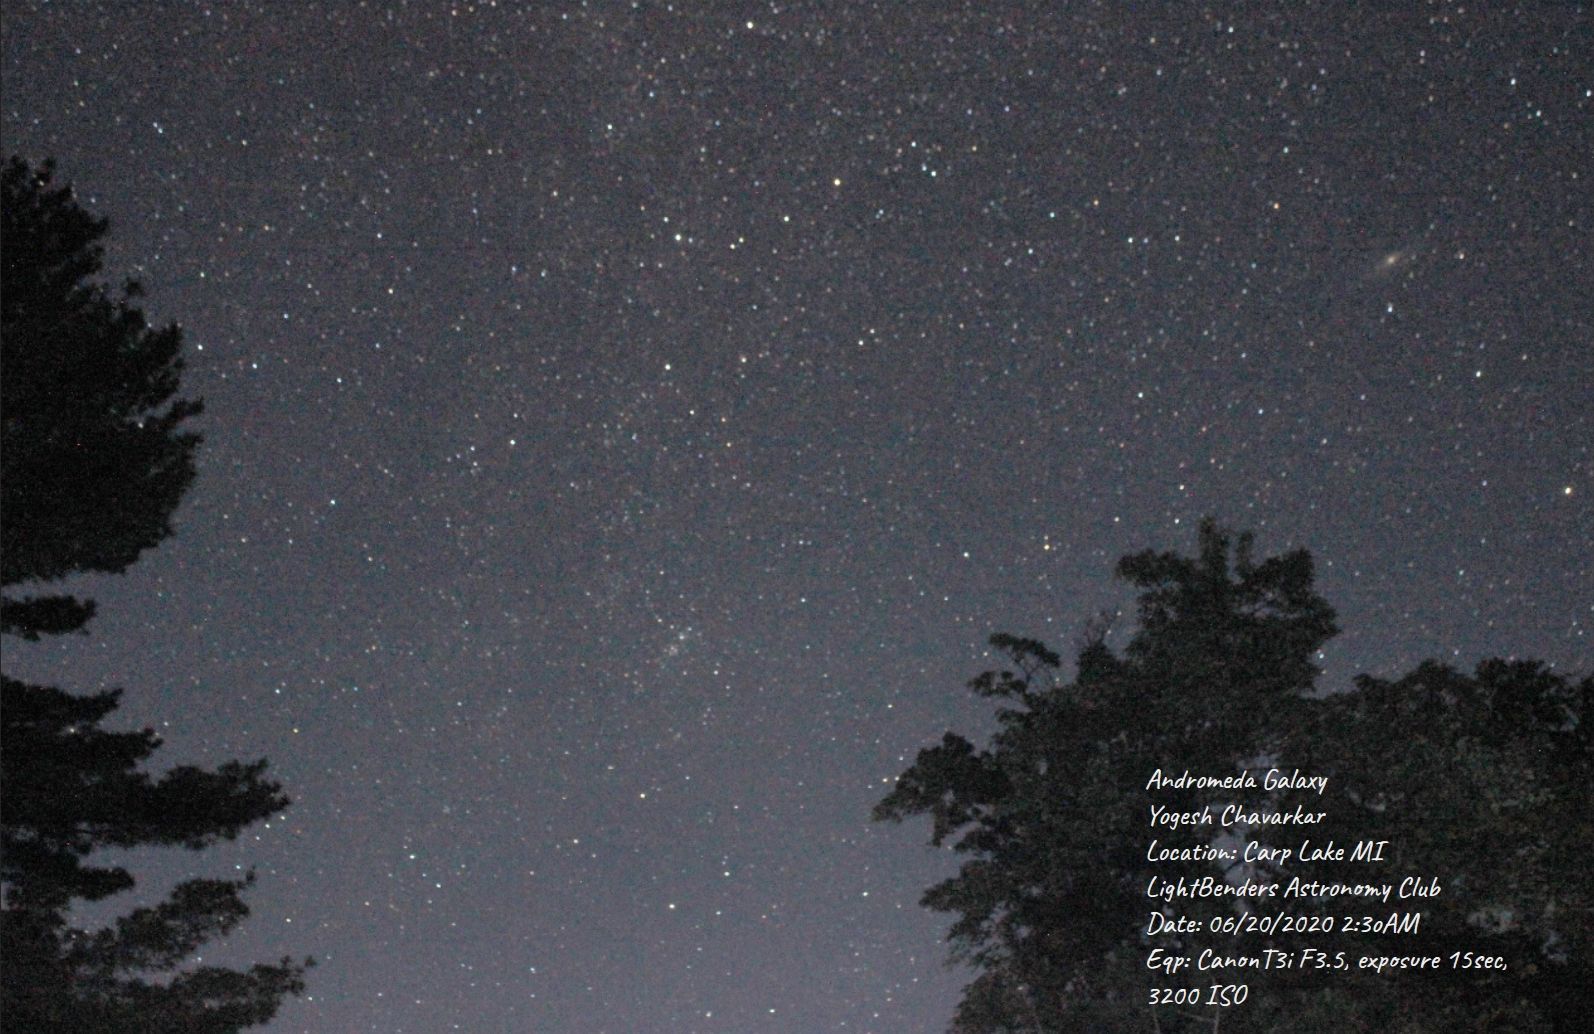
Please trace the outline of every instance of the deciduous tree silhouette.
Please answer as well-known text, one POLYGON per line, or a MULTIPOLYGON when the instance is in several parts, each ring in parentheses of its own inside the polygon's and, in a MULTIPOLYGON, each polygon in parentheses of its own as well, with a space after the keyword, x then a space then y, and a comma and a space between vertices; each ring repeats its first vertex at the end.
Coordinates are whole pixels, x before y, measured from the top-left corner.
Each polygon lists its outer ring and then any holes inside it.
MULTIPOLYGON (((1394 972, 1340 984, 1367 1029, 1578 1033, 1586 1029, 1594 1002, 1594 870, 1587 855, 1594 842, 1594 738, 1588 722, 1594 706, 1594 678, 1575 679, 1534 660, 1484 660, 1471 675, 1430 660, 1395 681, 1360 676, 1353 691, 1319 701, 1291 738, 1289 755, 1330 779, 1320 805, 1330 818, 1316 835, 1349 844, 1363 838, 1386 841, 1387 871, 1438 879, 1442 894, 1413 906, 1423 910, 1421 931, 1400 937, 1400 954, 1502 958, 1509 968, 1446 968, 1437 973, 1394 972)), ((1339 879, 1329 864, 1298 865, 1294 871, 1306 879, 1339 879)))
MULTIPOLYGON (((99 901, 134 885, 126 869, 86 861, 96 848, 174 845, 199 850, 287 807, 279 786, 264 778, 265 762, 229 763, 212 772, 184 766, 155 779, 139 769, 160 744, 153 732, 111 733, 98 725, 118 704, 118 692, 79 697, 5 676, 0 691, 0 750, 3 910, 0 1014, 9 1030, 86 1032, 231 1032, 268 1021, 286 995, 301 992, 304 965, 287 960, 242 971, 184 966, 202 944, 229 931, 248 914, 241 895, 254 878, 182 882, 161 905, 136 909, 105 930, 73 929, 68 913, 74 901, 99 901)), ((200 404, 176 397, 182 366, 179 329, 151 330, 133 304, 134 284, 118 295, 96 282, 106 224, 83 211, 67 188, 51 186, 52 170, 12 159, 4 169, 0 232, 3 437, 0 441, 0 585, 7 589, 88 572, 120 572, 171 533, 170 518, 193 477, 198 435, 182 426, 200 404)), ((3 599, 4 632, 24 639, 81 630, 93 614, 93 602, 58 594, 3 599)))
MULTIPOLYGON (((1313 591, 1311 561, 1303 551, 1255 563, 1249 536, 1233 537, 1209 521, 1201 526, 1198 556, 1146 552, 1122 559, 1117 573, 1141 589, 1139 628, 1119 657, 1106 644, 1100 626, 1081 644, 1074 681, 1061 680, 1061 658, 1039 642, 998 634, 990 642, 1012 665, 973 679, 972 691, 1001 700, 998 729, 986 751, 949 732, 941 745, 922 752, 875 811, 876 820, 931 816, 933 844, 947 841, 968 858, 956 876, 926 891, 922 904, 957 916, 949 934, 953 957, 976 968, 952 1027, 959 1032, 1150 1029, 1143 938, 1149 910, 1146 881, 1160 870, 1145 859, 1151 835, 1173 848, 1200 847, 1205 838, 1188 830, 1148 831, 1145 783, 1158 767, 1226 773, 1274 748, 1315 678, 1314 654, 1336 631, 1332 609, 1313 591)), ((1155 797, 1175 811, 1198 808, 1203 800, 1195 791, 1169 792, 1155 797)), ((1181 1016, 1167 1010, 1157 1021, 1163 1030, 1180 1030, 1181 1016)), ((1198 902, 1184 911, 1201 916, 1222 906, 1198 902)))
MULTIPOLYGON (((998 634, 990 643, 1010 664, 972 680, 973 692, 1000 700, 997 731, 983 751, 956 733, 921 753, 875 810, 878 821, 929 815, 932 844, 949 843, 966 858, 957 875, 927 890, 921 903, 954 916, 951 955, 976 970, 953 1020, 954 1032, 1249 1031, 1568 1032, 1586 1029, 1594 971, 1589 958, 1594 918, 1594 871, 1585 858, 1594 830, 1588 792, 1594 773, 1588 722, 1594 679, 1576 681, 1531 661, 1487 661, 1470 677, 1433 662, 1394 682, 1362 677, 1348 693, 1313 694, 1316 651, 1336 632, 1334 612, 1313 588, 1311 558, 1303 551, 1255 563, 1249 537, 1226 534, 1209 521, 1201 525, 1197 557, 1146 552, 1122 559, 1117 573, 1141 590, 1138 629, 1119 655, 1096 624, 1080 646, 1073 681, 1061 678, 1061 658, 1037 641, 998 634), (1394 935, 1216 936, 1207 921, 1248 910, 1231 897, 1162 901, 1149 897, 1150 880, 1205 875, 1232 884, 1437 878, 1445 891, 1424 905, 1420 929, 1394 935), (1253 863, 1210 856, 1225 834, 1267 843, 1388 841, 1388 859, 1376 873, 1331 862, 1253 863), (1148 804, 1189 812, 1228 799, 1286 812, 1296 805, 1329 818, 1309 827, 1150 827, 1148 804), (1266 766, 1328 777, 1328 792, 1166 788, 1146 792, 1151 773, 1234 776, 1266 766), (1260 955, 1265 947, 1291 951, 1294 967, 1161 978, 1145 964, 1155 946, 1194 958, 1207 946, 1224 955, 1260 955), (1509 968, 1370 974, 1355 968, 1361 954, 1444 956, 1466 952, 1505 959, 1509 968), (1149 1006, 1150 986, 1205 986, 1237 979, 1250 987, 1245 1006, 1225 1009, 1149 1006), (1348 953, 1350 969, 1323 972, 1298 963, 1303 943, 1348 953), (1196 930, 1150 935, 1148 917, 1159 910, 1196 920, 1196 930), (1180 856, 1172 866, 1147 858, 1151 839, 1180 856)), ((1254 908, 1342 917, 1346 899, 1305 897, 1254 908)))

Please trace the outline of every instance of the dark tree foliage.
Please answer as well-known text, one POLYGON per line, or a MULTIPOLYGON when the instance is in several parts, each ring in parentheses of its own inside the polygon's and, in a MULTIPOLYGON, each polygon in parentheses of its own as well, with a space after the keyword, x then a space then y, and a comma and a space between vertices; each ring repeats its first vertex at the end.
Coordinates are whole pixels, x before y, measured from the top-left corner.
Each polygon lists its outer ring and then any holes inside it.
MULTIPOLYGON (((1145 891, 1148 875, 1145 783, 1152 770, 1174 764, 1193 771, 1230 772, 1273 747, 1317 674, 1311 658, 1336 629, 1332 609, 1313 592, 1311 561, 1303 551, 1255 563, 1249 536, 1234 537, 1206 522, 1195 558, 1147 552, 1122 559, 1117 573, 1141 589, 1140 627, 1120 657, 1107 648, 1100 627, 1087 637, 1078 654, 1074 682, 1060 677, 1061 658, 1036 641, 999 635, 990 642, 1013 666, 974 678, 972 691, 1005 701, 990 749, 980 750, 954 733, 920 755, 874 812, 879 821, 929 814, 935 845, 957 835, 954 848, 968 857, 956 876, 928 890, 922 904, 957 916, 949 933, 953 958, 972 964, 979 974, 966 990, 953 1030, 974 1032, 1146 1029, 1143 929, 1149 909, 1145 891)), ((1199 807, 1199 800, 1170 793, 1158 798, 1177 811, 1199 807)), ((1196 842, 1172 832, 1162 838, 1169 846, 1196 842)), ((1162 1030, 1178 1030, 1178 1016, 1160 1018, 1162 1030)))
MULTIPOLYGON (((1456 950, 1506 958, 1510 968, 1430 974, 1396 973, 1362 981, 1352 991, 1358 1017, 1369 1029, 1585 1031, 1594 1001, 1594 868, 1587 857, 1594 842, 1594 747, 1588 722, 1594 703, 1594 677, 1576 680, 1534 661, 1483 661, 1471 676, 1431 660, 1393 681, 1361 676, 1352 692, 1323 699, 1291 740, 1290 754, 1330 779, 1322 805, 1331 818, 1320 837, 1387 840, 1390 871, 1438 876, 1444 892, 1424 914, 1420 934, 1403 936, 1402 953, 1448 956, 1456 950), (1408 1016, 1427 1016, 1427 1027, 1415 1027, 1408 1016)), ((1297 867, 1304 878, 1332 878, 1326 868, 1297 867)))
MULTIPOLYGON (((0 458, 0 585, 50 581, 82 572, 120 573, 170 533, 169 518, 193 477, 198 435, 180 427, 201 409, 200 403, 176 397, 182 368, 180 331, 174 326, 153 330, 132 302, 138 287, 130 283, 119 296, 90 279, 100 273, 106 222, 83 211, 67 187, 51 187, 52 166, 35 169, 14 157, 3 171, 3 220, 0 224, 0 350, 0 413, 5 447, 0 458)), ((4 631, 30 638, 82 628, 92 614, 92 604, 60 595, 3 602, 4 631)))
MULTIPOLYGON (((1566 1032, 1587 1029, 1594 880, 1585 853, 1594 841, 1593 768, 1587 720, 1594 680, 1576 682, 1533 662, 1486 661, 1473 677, 1430 663, 1394 683, 1363 677, 1350 693, 1313 694, 1317 650, 1336 632, 1333 611, 1313 590, 1311 558, 1302 551, 1255 563, 1249 537, 1234 538, 1206 521, 1195 557, 1147 552, 1122 559, 1117 573, 1141 590, 1138 629, 1119 655, 1108 648, 1099 625, 1080 644, 1073 681, 1063 680, 1060 657, 1038 642, 999 634, 990 643, 1010 664, 972 680, 973 692, 1000 700, 997 731, 983 751, 954 733, 921 753, 874 812, 877 821, 929 815, 933 844, 950 843, 965 859, 957 875, 927 890, 923 905, 952 915, 951 955, 975 970, 952 1024, 953 1032, 1224 1031, 1566 1032), (1285 935, 1267 941, 1193 933, 1146 937, 1150 876, 1200 875, 1199 865, 1157 866, 1145 858, 1151 837, 1172 848, 1212 846, 1214 833, 1148 828, 1148 802, 1182 812, 1225 800, 1259 801, 1258 792, 1144 790, 1152 770, 1227 776, 1265 764, 1329 777, 1327 796, 1283 790, 1266 799, 1282 811, 1300 802, 1330 818, 1307 832, 1315 841, 1389 840, 1392 854, 1377 879, 1415 874, 1440 877, 1445 893, 1423 910, 1423 928, 1395 939, 1315 938, 1315 946, 1383 954, 1498 953, 1511 963, 1507 971, 1386 974, 1243 971, 1252 995, 1245 1007, 1222 1010, 1147 1007, 1147 950, 1156 943, 1193 957, 1205 946, 1230 954, 1302 945, 1285 935)), ((1205 872, 1234 878, 1360 880, 1368 874, 1334 866, 1213 863, 1205 872)), ((1183 900, 1172 910, 1199 920, 1234 913, 1233 902, 1183 900)), ((1299 844, 1300 829, 1273 832, 1264 827, 1248 834, 1257 841, 1299 844)), ((1290 909, 1343 915, 1344 900, 1307 900, 1290 909)), ((1166 981, 1179 987, 1223 977, 1166 981)))
MULTIPOLYGON (((279 785, 264 778, 265 762, 225 764, 213 772, 183 765, 155 778, 140 769, 160 744, 153 732, 107 732, 99 724, 118 706, 118 692, 82 697, 4 676, 0 678, 0 883, 3 887, 0 934, 0 1014, 8 1031, 228 1033, 269 1021, 285 995, 302 992, 304 965, 287 960, 243 971, 185 965, 203 944, 232 930, 248 913, 241 895, 254 876, 236 880, 196 879, 181 883, 164 903, 135 910, 102 930, 76 930, 70 920, 74 902, 101 900, 134 886, 126 869, 91 863, 97 849, 169 845, 201 850, 287 807, 279 785)), ((89 572, 120 572, 170 533, 169 519, 191 480, 198 436, 179 427, 199 406, 176 397, 181 366, 178 329, 150 331, 138 311, 88 278, 98 273, 105 223, 84 213, 66 188, 51 188, 51 171, 13 159, 3 173, 3 412, 0 581, 7 587, 89 572)), ((92 602, 60 594, 4 600, 4 632, 24 638, 81 630, 93 613, 92 602)))
POLYGON ((19 1030, 231 1032, 269 1020, 284 995, 302 991, 302 967, 286 960, 242 973, 213 967, 179 971, 171 981, 153 985, 146 976, 176 972, 205 941, 224 935, 248 914, 240 894, 253 880, 186 880, 159 906, 137 909, 106 929, 87 933, 70 927, 67 912, 74 900, 97 901, 133 887, 133 877, 124 868, 89 865, 86 857, 96 848, 177 845, 200 850, 287 806, 278 786, 262 778, 265 762, 225 764, 215 772, 180 766, 156 780, 137 769, 160 745, 152 731, 108 733, 97 726, 118 705, 116 692, 80 697, 5 677, 0 702, 0 778, 5 789, 0 873, 6 892, 0 954, 4 959, 4 1017, 19 1030))

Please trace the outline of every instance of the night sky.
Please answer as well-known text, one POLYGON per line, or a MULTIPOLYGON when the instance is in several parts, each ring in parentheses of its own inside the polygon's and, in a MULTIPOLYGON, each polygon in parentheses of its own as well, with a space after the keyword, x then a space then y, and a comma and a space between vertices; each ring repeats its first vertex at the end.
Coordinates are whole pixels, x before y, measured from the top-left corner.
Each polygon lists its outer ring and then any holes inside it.
POLYGON ((660 3, 38 3, 4 0, 4 151, 55 159, 87 208, 112 220, 106 275, 142 279, 152 323, 180 322, 190 347, 185 391, 206 400, 199 474, 170 539, 123 576, 80 582, 101 607, 87 637, 7 650, 9 672, 80 692, 126 686, 113 727, 157 726, 166 764, 266 757, 296 803, 279 819, 213 851, 141 853, 135 869, 152 895, 181 877, 258 869, 253 916, 210 961, 315 955, 308 996, 286 1005, 270 1032, 924 1033, 944 1028, 968 972, 943 968, 945 919, 917 907, 920 892, 955 866, 920 826, 871 826, 868 810, 917 752, 950 727, 981 735, 989 708, 965 691, 993 630, 1041 637, 1067 652, 1092 614, 1132 601, 1110 571, 1124 552, 1192 547, 1202 515, 1257 534, 1261 553, 1307 546, 1344 631, 1324 652, 1321 686, 1495 655, 1533 656, 1578 673, 1594 665, 1594 18, 1586 4, 660 3))

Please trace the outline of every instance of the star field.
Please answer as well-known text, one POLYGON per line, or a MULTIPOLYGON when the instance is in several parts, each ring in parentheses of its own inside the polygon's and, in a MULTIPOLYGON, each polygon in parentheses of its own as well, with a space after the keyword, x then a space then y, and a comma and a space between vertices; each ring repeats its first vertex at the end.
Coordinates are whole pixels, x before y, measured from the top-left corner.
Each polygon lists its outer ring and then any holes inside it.
POLYGON ((868 811, 917 750, 949 728, 982 729, 988 710, 963 690, 994 630, 1042 637, 1066 651, 1090 616, 1129 600, 1109 576, 1117 556, 1148 547, 1189 551, 1202 515, 1257 533, 1261 550, 1309 547, 1343 630, 1322 656, 1325 689, 1439 660, 1528 655, 1583 673, 1594 663, 1594 261, 1594 22, 1586 5, 1173 5, 1012 3, 44 3, 4 0, 4 150, 57 162, 87 208, 111 219, 106 271, 143 280, 151 322, 182 324, 191 355, 184 390, 206 401, 199 475, 169 540, 121 578, 86 581, 100 608, 87 638, 8 648, 12 673, 76 690, 126 686, 120 720, 161 730, 166 763, 266 757, 296 803, 267 827, 205 854, 151 853, 136 870, 149 885, 254 866, 253 916, 217 953, 230 962, 314 954, 309 995, 286 1005, 270 1032, 922 1032, 944 1028, 967 974, 942 967, 944 920, 917 907, 919 893, 953 866, 916 828, 872 827, 868 811))

